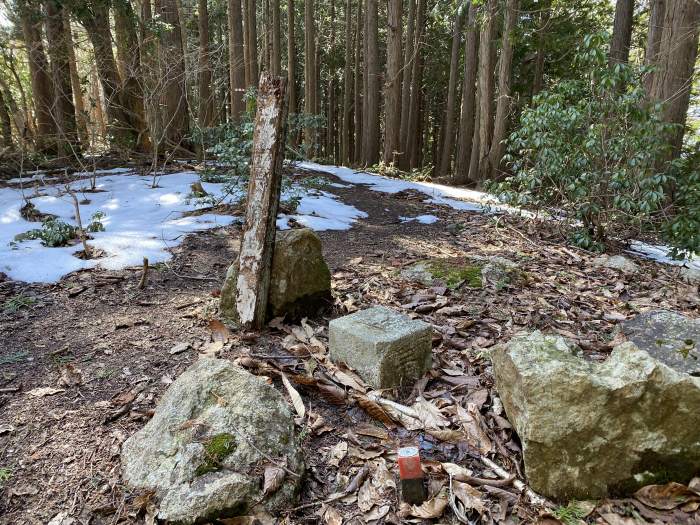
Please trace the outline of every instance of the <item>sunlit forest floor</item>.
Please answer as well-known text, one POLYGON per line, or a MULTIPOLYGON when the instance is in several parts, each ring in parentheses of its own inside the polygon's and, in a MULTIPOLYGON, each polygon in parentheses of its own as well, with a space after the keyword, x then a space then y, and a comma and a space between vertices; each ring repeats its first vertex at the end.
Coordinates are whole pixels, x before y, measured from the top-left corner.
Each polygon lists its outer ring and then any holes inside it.
MULTIPOLYGON (((45 523, 63 512, 85 524, 142 523, 149 498, 128 492, 120 477, 120 444, 148 420, 165 388, 198 357, 212 337, 209 321, 217 317, 216 302, 227 268, 238 251, 239 224, 189 235, 173 252, 173 260, 150 269, 146 288, 139 290, 140 268, 113 271, 89 269, 70 274, 55 284, 29 284, 0 279, 0 305, 24 297, 26 302, 0 312, 0 467, 6 472, 0 508, 0 524, 45 523)), ((308 319, 310 327, 324 327, 318 337, 325 344, 329 319, 378 303, 426 320, 435 327, 433 372, 406 400, 407 404, 421 390, 425 399, 444 397, 476 403, 489 429, 488 436, 498 459, 512 474, 521 475, 519 445, 504 419, 491 402, 492 372, 484 351, 522 329, 539 329, 561 334, 576 341, 591 359, 602 360, 612 348, 618 322, 648 308, 666 308, 697 317, 698 289, 679 278, 679 268, 635 257, 642 270, 631 276, 591 265, 593 255, 566 245, 555 227, 514 216, 482 214, 424 202, 426 196, 410 191, 382 195, 360 185, 328 188, 341 201, 368 213, 346 231, 319 231, 332 276, 335 304, 322 318, 308 319), (409 281, 400 275, 401 268, 425 258, 453 258, 458 261, 474 256, 502 256, 517 262, 525 278, 512 284, 450 290, 409 281), (439 218, 436 223, 402 222, 399 218, 430 214, 439 218)), ((300 505, 324 499, 369 459, 383 458, 392 473, 397 445, 419 441, 425 461, 460 463, 472 469, 476 476, 489 476, 473 449, 440 441, 430 435, 381 425, 356 406, 340 406, 310 390, 299 389, 315 424, 306 439, 308 475, 303 484, 300 505), (330 451, 342 440, 351 443, 351 451, 337 468, 328 464, 330 451)), ((256 362, 300 370, 304 360, 286 350, 284 340, 291 332, 280 325, 257 334, 235 332, 219 356, 229 359, 247 355, 256 362)), ((588 518, 589 522, 610 513, 642 520, 622 523, 700 523, 699 513, 653 510, 632 499, 599 502, 588 518)), ((501 524, 510 519, 537 520, 537 511, 511 486, 500 491, 483 491, 486 518, 501 524)), ((345 518, 361 523, 371 511, 390 524, 400 522, 397 494, 386 492, 369 502, 350 497, 330 505, 345 518)), ((290 523, 319 521, 320 504, 289 513, 290 523)))

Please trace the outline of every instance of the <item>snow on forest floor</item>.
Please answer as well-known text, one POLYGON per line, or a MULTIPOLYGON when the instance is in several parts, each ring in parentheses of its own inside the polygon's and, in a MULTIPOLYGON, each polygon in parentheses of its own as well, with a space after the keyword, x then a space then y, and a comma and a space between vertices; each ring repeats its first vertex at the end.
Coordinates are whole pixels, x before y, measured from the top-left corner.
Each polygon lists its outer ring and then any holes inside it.
MULTIPOLYGON (((141 265, 144 256, 153 264, 170 260, 169 249, 179 244, 187 233, 228 225, 241 217, 208 213, 189 215, 192 211, 206 208, 211 205, 190 196, 190 185, 200 179, 196 172, 187 171, 158 177, 156 188, 152 187, 153 178, 126 174, 130 169, 116 167, 109 176, 97 177, 96 192, 89 191, 87 180, 73 181, 70 185, 82 203, 79 209, 84 226, 97 211, 105 215, 101 220, 106 231, 91 233, 90 246, 104 253, 103 257, 87 260, 80 259, 75 255, 83 249, 80 244, 51 248, 43 246, 40 240, 15 241, 16 235, 41 227, 41 223, 25 221, 20 212, 25 195, 41 213, 50 214, 69 224, 76 225, 74 205, 64 186, 51 184, 30 190, 7 188, 0 189, 0 270, 12 279, 28 282, 55 282, 65 275, 77 270, 95 267, 114 270, 141 265)), ((300 198, 297 214, 280 216, 278 227, 285 229, 290 218, 316 230, 349 229, 356 218, 365 216, 363 212, 340 202, 330 193, 294 187, 287 191, 300 198)), ((205 191, 223 204, 233 203, 242 194, 224 195, 224 184, 202 183, 205 191)))
MULTIPOLYGON (((42 214, 51 214, 69 224, 76 225, 74 205, 63 185, 47 183, 54 179, 36 173, 29 178, 8 180, 13 187, 0 189, 0 271, 12 279, 27 282, 55 282, 71 272, 94 267, 115 270, 141 265, 144 256, 153 264, 169 260, 171 256, 169 249, 180 244, 186 234, 228 225, 242 217, 204 212, 210 204, 190 196, 190 184, 199 181, 199 175, 192 170, 157 177, 157 187, 153 187, 153 178, 137 175, 129 168, 113 168, 73 174, 74 181, 69 184, 83 203, 80 207, 83 224, 87 224, 94 213, 102 212, 105 231, 90 234, 90 244, 104 255, 95 259, 84 260, 76 256, 83 248, 80 244, 54 248, 44 247, 39 240, 14 242, 16 235, 41 227, 39 223, 26 221, 19 213, 26 196, 42 214), (97 191, 89 191, 85 177, 96 176, 97 191), (30 189, 21 189, 28 184, 46 184, 30 189), (202 214, 189 214, 197 210, 203 210, 202 214)), ((425 203, 443 205, 459 211, 508 211, 512 209, 496 205, 496 199, 487 193, 426 182, 405 181, 357 171, 348 168, 306 163, 297 164, 298 168, 335 175, 346 184, 332 182, 327 186, 342 189, 362 184, 375 192, 394 194, 407 190, 418 191, 426 196, 425 203)), ((278 229, 289 229, 290 220, 318 231, 349 229, 357 219, 368 217, 364 211, 343 203, 333 193, 305 188, 295 181, 286 191, 282 198, 296 197, 300 201, 294 214, 280 214, 277 223, 278 229)), ((666 247, 634 242, 631 252, 666 264, 679 264, 700 269, 700 257, 687 261, 676 261, 666 256, 666 247)), ((204 190, 222 204, 233 204, 244 192, 244 187, 231 195, 225 195, 224 184, 203 183, 204 190)), ((432 224, 439 218, 428 214, 414 217, 397 217, 399 221, 432 224)))

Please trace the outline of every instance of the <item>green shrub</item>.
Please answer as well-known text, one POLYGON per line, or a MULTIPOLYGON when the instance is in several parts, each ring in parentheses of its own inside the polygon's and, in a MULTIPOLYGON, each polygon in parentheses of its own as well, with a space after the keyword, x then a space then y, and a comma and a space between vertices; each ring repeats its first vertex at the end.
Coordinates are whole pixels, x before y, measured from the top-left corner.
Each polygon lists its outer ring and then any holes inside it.
POLYGON ((532 105, 522 112, 518 128, 509 136, 507 161, 514 175, 488 187, 503 201, 519 206, 532 207, 549 211, 553 218, 569 222, 574 227, 572 237, 574 243, 586 249, 602 250, 612 231, 614 238, 622 240, 644 232, 669 233, 665 237, 679 250, 698 250, 697 171, 689 172, 688 162, 678 162, 672 170, 660 160, 668 157, 669 147, 665 139, 673 127, 660 120, 660 105, 648 103, 641 78, 647 69, 622 64, 608 65, 605 34, 587 35, 575 59, 585 77, 562 81, 534 98, 532 105))

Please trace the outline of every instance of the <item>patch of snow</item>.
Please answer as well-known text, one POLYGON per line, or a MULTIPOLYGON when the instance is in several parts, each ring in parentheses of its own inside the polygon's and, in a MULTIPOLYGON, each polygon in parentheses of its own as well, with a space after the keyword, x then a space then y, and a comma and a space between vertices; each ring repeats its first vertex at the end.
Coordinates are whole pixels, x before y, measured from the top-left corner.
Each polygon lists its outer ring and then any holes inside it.
MULTIPOLYGON (((498 200, 492 194, 468 189, 448 186, 427 182, 416 182, 400 180, 363 172, 358 172, 352 169, 344 167, 324 165, 308 162, 300 162, 298 168, 328 173, 336 176, 345 182, 352 184, 361 184, 369 186, 372 190, 391 194, 406 190, 416 190, 430 197, 423 202, 445 205, 457 210, 484 212, 488 210, 500 211, 532 217, 535 215, 529 211, 497 204, 498 200)), ((630 252, 645 258, 665 264, 677 265, 700 269, 700 255, 682 260, 675 260, 668 256, 669 246, 651 245, 638 241, 632 241, 630 252)))
POLYGON ((277 227, 282 230, 289 229, 288 219, 292 218, 302 225, 318 231, 333 230, 348 230, 358 218, 367 218, 366 213, 352 206, 343 203, 337 200, 334 195, 326 192, 315 192, 315 194, 303 196, 297 208, 297 213, 292 215, 280 214, 277 223, 277 227))
POLYGON ((336 182, 328 184, 330 187, 339 188, 349 188, 353 186, 349 184, 345 184, 335 183, 336 182))
POLYGON ((445 205, 457 210, 475 211, 482 212, 490 205, 494 209, 502 209, 502 206, 496 206, 497 200, 491 195, 487 193, 469 189, 453 187, 427 182, 416 182, 390 178, 378 175, 355 171, 349 168, 343 167, 322 165, 309 162, 300 162, 298 168, 329 173, 336 176, 345 182, 352 184, 365 184, 375 191, 392 194, 407 190, 415 190, 423 193, 429 198, 424 202, 445 205))
MULTIPOLYGON (((189 211, 206 208, 208 204, 189 197, 191 184, 200 180, 197 172, 187 171, 159 177, 157 189, 151 187, 152 177, 126 175, 119 171, 112 175, 97 177, 97 192, 87 192, 84 181, 75 181, 70 184, 80 200, 86 199, 90 202, 79 206, 84 225, 90 222, 92 215, 99 211, 103 213, 104 232, 91 233, 90 246, 105 252, 105 256, 94 260, 81 260, 74 255, 83 248, 80 244, 57 248, 43 247, 39 240, 13 242, 16 235, 40 227, 42 223, 25 221, 20 214, 24 193, 41 212, 55 215, 64 222, 75 225, 73 201, 70 197, 61 193, 63 185, 45 186, 32 193, 13 188, 0 188, 0 270, 12 279, 29 282, 55 282, 67 274, 77 270, 96 267, 114 270, 141 265, 144 256, 153 264, 171 259, 169 249, 179 244, 188 233, 229 225, 240 218, 206 213, 198 216, 184 215, 189 211)), ((330 193, 317 192, 313 195, 303 190, 298 211, 293 217, 300 223, 319 230, 350 228, 355 219, 367 216, 364 212, 340 202, 330 193)), ((216 198, 223 197, 224 184, 202 183, 204 190, 216 198)), ((237 195, 230 195, 223 198, 223 203, 235 202, 237 195)))
POLYGON ((405 217, 401 216, 399 217, 400 221, 404 223, 409 222, 417 222, 423 224, 433 224, 439 220, 437 216, 426 214, 428 215, 421 215, 414 217, 405 217))
POLYGON ((668 255, 669 249, 667 246, 659 245, 653 245, 638 241, 633 241, 630 245, 630 253, 665 264, 683 266, 700 270, 700 255, 696 255, 688 259, 673 259, 668 255))

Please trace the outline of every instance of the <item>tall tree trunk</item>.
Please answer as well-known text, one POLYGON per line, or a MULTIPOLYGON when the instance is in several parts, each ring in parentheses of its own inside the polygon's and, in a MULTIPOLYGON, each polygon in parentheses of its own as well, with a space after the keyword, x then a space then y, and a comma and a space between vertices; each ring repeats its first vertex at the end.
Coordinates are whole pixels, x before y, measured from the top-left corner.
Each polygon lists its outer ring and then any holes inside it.
POLYGON ((354 115, 355 133, 353 159, 356 164, 361 163, 361 155, 363 136, 362 126, 363 122, 363 111, 364 99, 362 94, 364 83, 362 68, 362 52, 363 48, 362 44, 363 10, 363 0, 358 0, 358 11, 356 21, 355 52, 354 57, 354 115))
POLYGON ((378 0, 367 0, 367 32, 366 37, 368 53, 366 59, 367 93, 367 114, 365 119, 364 148, 364 165, 375 165, 379 161, 380 141, 380 80, 378 38, 378 0))
POLYGON ((249 28, 250 20, 248 13, 249 7, 248 0, 242 0, 243 31, 244 61, 245 81, 246 89, 256 82, 252 80, 250 50, 250 32, 249 28))
POLYGON ((57 143, 58 154, 65 157, 73 156, 79 153, 80 147, 78 139, 70 73, 69 47, 73 44, 66 39, 67 34, 64 29, 64 10, 63 5, 55 0, 45 0, 46 16, 46 31, 54 90, 54 103, 53 114, 57 127, 57 143))
MULTIPOLYGON (((5 80, 0 76, 0 98, 4 99, 5 110, 7 111, 10 122, 9 134, 4 135, 5 139, 9 138, 9 144, 6 144, 7 147, 13 147, 12 136, 12 129, 11 125, 14 120, 16 140, 20 140, 24 143, 28 142, 31 136, 31 132, 28 127, 27 108, 20 110, 15 101, 10 90, 9 86, 5 80)), ((0 107, 0 114, 4 108, 0 107)), ((0 102, 1 106, 3 102, 0 102)))
POLYGON ((416 0, 409 0, 409 6, 407 18, 405 43, 404 48, 403 73, 401 97, 401 117, 399 143, 400 152, 399 161, 399 167, 403 170, 407 170, 409 166, 408 146, 407 144, 408 140, 410 109, 410 103, 412 79, 412 68, 414 57, 413 49, 414 43, 415 14, 416 8, 416 0))
POLYGON ((257 87, 259 79, 258 54, 257 51, 257 7, 256 0, 243 0, 246 1, 248 6, 247 13, 248 18, 246 22, 246 25, 248 33, 249 57, 250 63, 250 73, 251 77, 249 85, 257 87))
POLYGON ((1 137, 0 145, 4 148, 13 149, 12 130, 10 114, 8 110, 8 105, 6 104, 2 89, 0 89, 0 139, 1 137))
POLYGON ((457 83, 459 64, 459 52, 461 41, 462 14, 458 11, 455 16, 454 22, 449 77, 448 85, 447 104, 445 116, 444 137, 442 143, 442 150, 438 172, 438 176, 443 176, 450 172, 454 147, 454 134, 455 114, 457 83))
POLYGON ((417 12, 415 29, 414 50, 414 57, 412 65, 410 98, 409 107, 409 116, 406 149, 404 150, 408 156, 408 169, 418 167, 420 136, 419 132, 420 122, 419 116, 422 86, 422 77, 423 65, 422 50, 425 26, 426 0, 418 0, 417 5, 417 12))
POLYGON ((68 42, 68 54, 71 84, 75 111, 75 116, 79 139, 84 147, 89 144, 89 140, 87 130, 87 121, 83 93, 78 72, 70 19, 68 12, 64 9, 63 29, 65 33, 65 37, 68 42))
POLYGON ((495 26, 497 15, 497 0, 488 0, 486 17, 480 38, 479 61, 479 102, 480 106, 479 115, 479 125, 478 129, 479 141, 478 170, 474 173, 470 173, 470 179, 476 182, 481 182, 489 176, 489 168, 488 157, 490 150, 493 127, 494 83, 494 48, 495 26))
POLYGON ((54 142, 57 130, 51 111, 53 104, 53 82, 49 72, 49 66, 44 50, 41 32, 42 18, 35 5, 23 0, 18 5, 24 41, 27 48, 29 69, 31 80, 34 105, 34 110, 37 126, 37 149, 47 153, 55 152, 55 146, 54 142))
MULTIPOLYGON (((647 40, 645 52, 645 65, 652 66, 656 64, 658 57, 660 43, 662 35, 665 12, 665 4, 666 0, 650 0, 650 5, 649 22, 647 36, 647 40)), ((652 89, 654 72, 645 74, 644 83, 647 94, 650 94, 652 89)))
POLYGON ((144 111, 144 119, 150 136, 153 141, 153 151, 158 152, 157 144, 162 136, 162 112, 160 106, 160 96, 159 89, 160 79, 159 68, 160 44, 158 36, 152 30, 153 12, 150 0, 140 0, 139 53, 142 74, 139 82, 142 88, 144 111))
POLYGON ((239 123, 245 111, 245 103, 243 99, 246 87, 245 63, 243 39, 244 34, 243 29, 241 5, 241 0, 228 0, 229 47, 229 66, 231 107, 231 111, 233 122, 239 123))
POLYGON ((98 137, 105 137, 107 133, 107 125, 101 91, 101 84, 96 65, 93 65, 90 74, 91 81, 90 84, 90 95, 91 101, 90 106, 93 112, 92 122, 94 123, 94 132, 96 136, 93 137, 93 142, 98 143, 98 137))
POLYGON ((130 0, 113 0, 113 7, 118 56, 123 55, 119 62, 122 62, 121 89, 123 105, 129 116, 130 120, 138 132, 138 139, 136 147, 139 151, 149 151, 151 146, 147 131, 143 96, 142 73, 137 30, 137 20, 130 0))
POLYGON ((497 179, 501 177, 500 166, 505 150, 505 141, 511 104, 511 90, 513 47, 513 38, 517 21, 518 0, 507 0, 504 27, 499 65, 499 79, 498 96, 493 134, 489 156, 490 170, 490 178, 497 179))
POLYGON ((400 139, 401 114, 402 42, 402 0, 388 0, 387 41, 387 59, 385 85, 385 112, 384 145, 384 163, 388 165, 395 162, 395 154, 401 152, 400 139))
POLYGON ((469 5, 464 55, 464 77, 462 89, 460 121, 459 129, 457 153, 453 180, 455 184, 466 184, 468 180, 470 160, 475 121, 475 99, 476 89, 475 85, 477 64, 477 49, 478 33, 476 29, 476 17, 477 7, 471 1, 469 5))
POLYGON ((163 131, 164 146, 168 149, 188 149, 184 143, 189 132, 189 110, 186 87, 186 76, 181 27, 176 0, 161 0, 161 10, 162 20, 169 26, 167 30, 163 31, 161 37, 163 70, 161 74, 163 79, 163 90, 162 103, 165 114, 165 119, 163 131))
POLYGON ((693 0, 667 0, 663 25, 663 30, 659 46, 658 61, 652 87, 653 98, 663 103, 663 118, 666 122, 679 125, 672 134, 669 141, 672 146, 672 159, 680 154, 690 97, 694 67, 696 61, 700 26, 700 2, 693 0))
POLYGON ((95 3, 90 10, 84 9, 76 10, 75 15, 86 30, 93 46, 97 71, 102 87, 106 108, 108 133, 111 134, 118 147, 132 149, 137 145, 140 133, 138 127, 133 121, 129 111, 125 108, 124 96, 115 58, 112 47, 112 37, 109 22, 109 5, 102 3, 95 3))
POLYGON ((547 38, 547 29, 551 16, 551 0, 545 0, 541 6, 539 16, 539 21, 536 38, 537 45, 535 61, 535 67, 533 77, 532 92, 532 96, 537 95, 543 88, 545 56, 547 38))
POLYGON ((272 10, 272 57, 271 61, 272 67, 271 67, 273 75, 279 76, 281 73, 281 33, 280 10, 280 0, 272 0, 271 8, 272 10))
POLYGON ((353 48, 352 33, 352 7, 351 0, 346 0, 345 13, 345 47, 343 83, 343 111, 341 137, 341 163, 347 165, 352 162, 353 154, 351 135, 353 114, 352 110, 353 100, 353 95, 352 52, 353 48))
MULTIPOLYGON (((316 103, 317 89, 316 54, 314 8, 314 0, 304 0, 305 36, 305 58, 304 71, 305 75, 304 98, 305 110, 306 118, 316 115, 317 101, 316 103)), ((310 158, 314 157, 317 138, 316 129, 314 125, 309 125, 304 130, 304 141, 307 149, 307 153, 310 158)))
POLYGON ((629 59, 632 31, 634 0, 617 0, 614 21, 612 37, 610 48, 609 59, 611 63, 627 63, 629 59))
MULTIPOLYGON (((288 24, 287 39, 287 56, 288 62, 287 66, 288 82, 288 91, 289 113, 295 115, 299 113, 297 94, 296 72, 297 66, 296 43, 295 36, 296 32, 295 21, 296 16, 295 9, 294 0, 287 0, 287 11, 288 15, 287 20, 288 24)), ((294 149, 297 146, 299 138, 298 130, 289 137, 289 142, 294 149)))
POLYGON ((207 0, 198 0, 198 19, 199 41, 199 73, 198 77, 199 87, 199 126, 202 128, 207 128, 213 125, 214 112, 213 99, 211 88, 212 75, 210 58, 209 31, 209 15, 208 11, 207 0))

